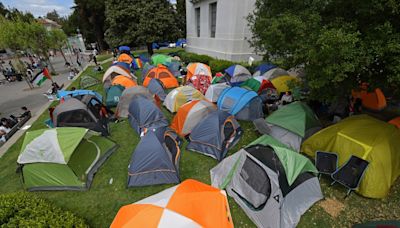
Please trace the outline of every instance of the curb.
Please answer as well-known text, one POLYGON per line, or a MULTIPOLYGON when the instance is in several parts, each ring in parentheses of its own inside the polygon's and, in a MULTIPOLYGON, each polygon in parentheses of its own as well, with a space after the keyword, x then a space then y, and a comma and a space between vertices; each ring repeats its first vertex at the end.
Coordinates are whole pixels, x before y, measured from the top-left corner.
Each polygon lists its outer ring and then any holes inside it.
MULTIPOLYGON (((24 127, 28 125, 32 125, 50 106, 53 102, 48 102, 47 104, 43 105, 43 107, 38 111, 36 115, 32 116, 21 128, 7 141, 0 147, 0 158, 8 151, 11 146, 15 144, 15 142, 19 140, 19 139, 29 128, 25 130, 21 129, 24 127)), ((69 81, 65 86, 65 88, 69 87, 74 81, 78 79, 85 70, 90 66, 94 66, 94 63, 93 65, 88 63, 77 75, 74 80, 69 81)), ((109 59, 108 58, 105 62, 109 61, 109 59)))

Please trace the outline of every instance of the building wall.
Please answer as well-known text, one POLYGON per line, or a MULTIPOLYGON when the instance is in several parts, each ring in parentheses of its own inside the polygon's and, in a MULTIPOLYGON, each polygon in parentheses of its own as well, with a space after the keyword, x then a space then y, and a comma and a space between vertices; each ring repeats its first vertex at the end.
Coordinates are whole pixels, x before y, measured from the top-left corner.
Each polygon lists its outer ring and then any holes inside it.
POLYGON ((247 24, 246 18, 254 9, 255 0, 186 0, 187 39, 186 51, 202 54, 206 54, 221 59, 236 61, 247 61, 250 55, 251 56, 256 59, 260 59, 262 57, 256 55, 246 39, 250 39, 252 35, 247 24), (210 4, 217 1, 216 33, 215 38, 211 38, 210 25, 210 4), (197 37, 196 31, 195 8, 200 7, 200 37, 197 37))

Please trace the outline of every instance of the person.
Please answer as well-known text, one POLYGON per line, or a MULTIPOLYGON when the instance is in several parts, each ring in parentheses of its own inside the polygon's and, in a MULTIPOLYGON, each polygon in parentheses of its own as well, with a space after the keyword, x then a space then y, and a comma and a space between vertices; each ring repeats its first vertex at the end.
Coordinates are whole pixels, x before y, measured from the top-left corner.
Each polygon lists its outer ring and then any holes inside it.
POLYGON ((281 104, 284 105, 288 104, 292 102, 293 102, 293 97, 291 91, 286 91, 286 92, 282 97, 280 101, 281 104))
POLYGON ((62 89, 64 85, 63 83, 61 86, 61 87, 55 82, 53 82, 52 85, 52 92, 50 93, 55 94, 56 94, 58 90, 62 89))
POLYGON ((96 66, 98 65, 97 60, 98 51, 97 48, 94 48, 92 53, 93 57, 92 57, 94 62, 96 66))
POLYGON ((0 126, 0 142, 6 142, 6 140, 5 135, 9 132, 10 132, 11 129, 7 127, 2 125, 1 123, 0 126))
POLYGON ((69 72, 68 80, 72 80, 76 75, 75 71, 72 69, 70 69, 70 74, 69 72))
POLYGON ((76 90, 76 87, 70 87, 72 88, 69 90, 74 91, 76 90))
POLYGON ((10 119, 5 118, 1 118, 1 122, 2 126, 3 126, 10 129, 16 124, 16 122, 10 119))
POLYGON ((22 112, 23 111, 19 116, 18 118, 21 119, 31 115, 31 111, 29 110, 28 109, 26 106, 22 106, 24 107, 21 107, 22 112))
POLYGON ((360 98, 356 98, 354 104, 354 114, 361 114, 362 112, 362 100, 360 98))

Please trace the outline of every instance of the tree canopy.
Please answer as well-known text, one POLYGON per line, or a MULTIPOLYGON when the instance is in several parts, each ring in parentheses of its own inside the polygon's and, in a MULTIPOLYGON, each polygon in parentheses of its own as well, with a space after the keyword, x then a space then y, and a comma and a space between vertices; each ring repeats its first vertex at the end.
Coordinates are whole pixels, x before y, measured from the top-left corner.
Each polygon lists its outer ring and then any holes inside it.
POLYGON ((367 82, 376 87, 396 87, 400 85, 400 2, 392 0, 386 1, 381 0, 367 1, 360 0, 350 1, 343 0, 331 1, 318 0, 312 1, 303 1, 299 0, 287 1, 256 0, 256 10, 248 16, 248 20, 253 36, 250 43, 259 53, 263 53, 266 60, 273 61, 281 64, 285 67, 303 66, 306 74, 306 80, 311 92, 312 97, 324 101, 328 101, 347 94, 361 82, 367 82))
POLYGON ((176 40, 179 36, 179 30, 176 21, 176 12, 173 8, 171 3, 167 0, 139 0, 135 1, 125 0, 106 0, 106 19, 107 29, 105 33, 105 38, 109 45, 114 47, 122 45, 140 46, 157 41, 169 41, 176 40))

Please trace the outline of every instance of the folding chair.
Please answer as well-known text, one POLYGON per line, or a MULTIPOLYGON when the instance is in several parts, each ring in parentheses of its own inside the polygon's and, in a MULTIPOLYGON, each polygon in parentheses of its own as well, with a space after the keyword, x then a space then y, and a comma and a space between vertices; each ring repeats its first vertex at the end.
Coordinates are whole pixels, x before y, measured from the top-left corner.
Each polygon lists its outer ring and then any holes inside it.
POLYGON ((330 176, 333 173, 337 170, 338 164, 338 156, 337 154, 332 152, 316 151, 315 161, 315 165, 318 171, 319 171, 318 176, 319 179, 322 173, 330 176))
POLYGON ((349 189, 348 190, 346 194, 345 198, 347 198, 353 190, 357 189, 360 183, 369 164, 369 162, 360 158, 356 156, 352 155, 348 161, 331 175, 331 176, 334 181, 332 182, 331 186, 337 182, 349 189))

